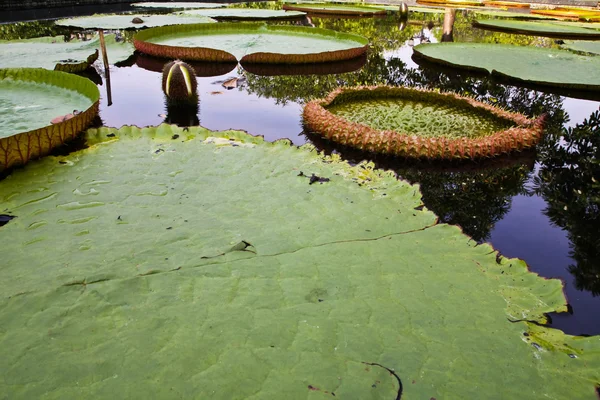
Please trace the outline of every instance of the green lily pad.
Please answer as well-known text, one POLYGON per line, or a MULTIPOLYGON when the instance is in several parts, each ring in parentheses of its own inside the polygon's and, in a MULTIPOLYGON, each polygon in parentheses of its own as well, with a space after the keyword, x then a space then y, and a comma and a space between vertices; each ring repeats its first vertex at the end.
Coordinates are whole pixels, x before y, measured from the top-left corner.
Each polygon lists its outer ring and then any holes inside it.
POLYGON ((95 84, 87 79, 68 73, 38 69, 26 68, 24 69, 0 69, 0 171, 15 165, 24 164, 31 159, 47 153, 53 148, 64 143, 86 128, 97 114, 98 110, 99 91, 95 84))
MULTIPOLYGON (((87 69, 98 57, 98 52, 100 45, 98 36, 88 41, 74 39, 68 42, 64 42, 63 36, 9 41, 0 41, 0 52, 2 56, 0 60, 0 68, 36 67, 61 70, 69 72, 78 72, 87 69)), ((105 35, 105 40, 110 63, 114 63, 125 60, 135 51, 130 43, 115 41, 115 34, 105 35)))
POLYGON ((191 2, 142 2, 138 3, 132 3, 131 6, 138 7, 150 8, 181 9, 192 9, 213 8, 217 8, 226 7, 229 5, 225 3, 213 3, 191 2))
POLYGON ((485 6, 503 8, 514 8, 529 9, 532 5, 529 3, 517 1, 492 0, 483 0, 484 7, 485 6))
POLYGON ((550 86, 588 91, 600 91, 600 59, 593 57, 581 56, 567 51, 542 48, 513 46, 512 45, 474 43, 442 43, 440 44, 422 44, 414 47, 414 56, 417 61, 421 58, 440 65, 482 72, 532 84, 550 86))
POLYGON ((598 10, 577 8, 578 7, 558 7, 554 9, 532 9, 531 12, 536 14, 549 15, 555 16, 559 18, 579 20, 585 20, 592 21, 600 17, 600 13, 598 10))
POLYGON ((466 7, 479 6, 483 6, 483 1, 477 0, 417 0, 417 4, 426 5, 433 5, 443 7, 466 7))
POLYGON ((443 94, 415 89, 382 86, 337 89, 323 100, 310 101, 305 107, 303 115, 305 124, 309 130, 337 143, 376 153, 383 153, 416 158, 449 159, 489 157, 534 146, 542 138, 543 118, 537 121, 529 120, 522 115, 510 113, 486 104, 452 94, 443 94))
POLYGON ((561 21, 560 24, 566 26, 573 26, 587 28, 598 30, 600 30, 600 22, 586 22, 566 21, 561 21))
POLYGON ((141 29, 150 27, 183 24, 216 23, 213 19, 203 16, 174 15, 176 14, 166 15, 120 14, 96 14, 96 15, 63 19, 56 21, 57 25, 87 29, 141 29), (132 22, 136 17, 144 22, 136 23, 132 22))
POLYGON ((221 23, 211 24, 190 25, 154 28, 139 32, 134 36, 134 45, 140 52, 157 57, 177 58, 187 60, 233 62, 237 61, 267 63, 284 63, 295 64, 343 60, 358 57, 367 50, 368 40, 361 36, 324 29, 293 26, 270 26, 260 23, 221 23))
POLYGON ((556 23, 525 21, 500 20, 495 19, 493 20, 479 20, 473 21, 473 26, 477 28, 513 33, 560 38, 587 38, 591 39, 596 38, 600 39, 600 31, 581 27, 560 25, 560 23, 556 23))
POLYGON ((411 12, 424 13, 429 13, 442 14, 446 11, 442 8, 440 8, 421 6, 410 6, 409 9, 409 13, 411 12))
POLYGON ((201 128, 160 127, 144 129, 132 128, 91 130, 88 135, 89 148, 65 157, 47 157, 0 182, 0 210, 16 217, 0 229, 4 262, 0 271, 0 366, 3 372, 0 390, 11 398, 139 397, 144 398, 238 398, 475 399, 486 393, 505 399, 535 398, 541 393, 551 393, 555 398, 594 399, 600 368, 599 337, 577 338, 521 320, 544 321, 543 312, 567 309, 559 280, 545 280, 530 272, 522 261, 498 257, 489 244, 476 245, 456 227, 435 223, 435 216, 421 205, 418 188, 363 163, 355 167, 282 142, 271 144, 239 132, 212 133, 201 128), (310 184, 312 174, 323 179, 310 184))
POLYGON ((223 9, 194 10, 182 12, 186 15, 203 16, 218 19, 236 19, 240 20, 244 19, 248 20, 281 19, 290 19, 303 17, 306 13, 298 11, 270 10, 262 9, 233 8, 221 8, 223 9))
POLYGON ((353 101, 346 103, 338 103, 327 108, 331 113, 351 121, 371 126, 379 130, 396 130, 401 129, 407 133, 425 137, 446 137, 450 138, 459 137, 473 138, 484 137, 498 130, 507 129, 514 125, 510 121, 499 118, 492 114, 486 115, 465 112, 461 109, 445 102, 426 104, 417 100, 392 98, 378 98, 353 101))
POLYGON ((379 8, 375 6, 346 5, 344 4, 324 4, 302 3, 283 3, 283 10, 293 10, 310 13, 344 15, 363 15, 363 16, 387 14, 387 10, 384 8, 379 8))
POLYGON ((600 42, 596 41, 569 41, 561 45, 561 47, 578 52, 590 54, 600 55, 600 42))
POLYGON ((542 15, 536 14, 532 14, 528 12, 515 12, 496 10, 484 10, 479 9, 473 11, 474 14, 482 16, 503 18, 520 19, 529 19, 536 20, 534 19, 551 20, 555 20, 556 18, 552 16, 542 15))

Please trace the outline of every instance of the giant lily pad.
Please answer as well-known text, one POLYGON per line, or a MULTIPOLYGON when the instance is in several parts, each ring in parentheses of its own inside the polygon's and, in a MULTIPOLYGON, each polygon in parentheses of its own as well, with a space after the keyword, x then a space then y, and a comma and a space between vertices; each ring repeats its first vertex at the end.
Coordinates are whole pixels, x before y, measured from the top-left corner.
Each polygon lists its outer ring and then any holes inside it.
POLYGON ((417 4, 432 5, 442 6, 447 7, 449 6, 454 7, 460 7, 479 6, 483 6, 483 2, 479 0, 417 0, 417 4))
POLYGON ((387 10, 384 8, 378 8, 374 6, 347 5, 343 4, 323 4, 301 3, 294 4, 288 3, 284 3, 283 8, 285 10, 292 10, 301 11, 309 13, 344 15, 357 15, 362 16, 383 15, 387 14, 387 10))
POLYGON ((588 9, 575 8, 563 7, 553 9, 534 9, 530 12, 537 14, 554 16, 559 18, 572 19, 576 20, 580 19, 585 20, 593 20, 596 18, 600 18, 600 10, 588 9))
POLYGON ((368 40, 361 36, 324 29, 290 26, 270 26, 258 23, 220 23, 153 28, 137 33, 134 39, 134 46, 143 53, 159 57, 178 58, 186 60, 229 62, 239 60, 245 62, 300 64, 304 63, 334 61, 354 58, 364 53, 368 46, 368 40))
POLYGON ((89 148, 66 157, 47 157, 0 182, 0 210, 16 217, 0 229, 4 261, 0 269, 0 366, 3 372, 0 391, 11 398, 106 398, 116 396, 147 398, 238 398, 475 399, 486 393, 505 399, 535 398, 541 393, 551 393, 555 398, 594 399, 600 368, 599 338, 578 338, 524 321, 544 322, 544 312, 567 309, 559 280, 545 280, 530 272, 522 261, 500 257, 488 244, 476 245, 456 227, 436 223, 436 217, 421 205, 418 188, 365 164, 355 166, 280 142, 271 144, 238 132, 213 133, 200 128, 181 129, 163 126, 141 130, 134 128, 92 130, 88 135, 89 148))
POLYGON ((587 28, 598 30, 600 30, 600 23, 598 22, 587 22, 567 21, 561 21, 560 24, 564 26, 573 26, 587 28))
POLYGON ((214 3, 192 2, 142 2, 138 3, 133 3, 130 5, 135 7, 154 8, 177 9, 191 9, 214 8, 218 8, 225 7, 229 4, 223 3, 214 3))
POLYGON ((161 26, 183 24, 214 23, 214 20, 205 16, 199 16, 177 15, 176 14, 166 15, 120 14, 95 14, 97 15, 62 19, 55 22, 58 25, 88 29, 138 29, 161 26), (143 22, 132 22, 136 19, 143 22))
POLYGON ((510 45, 475 43, 443 43, 441 44, 422 44, 414 47, 414 55, 417 61, 421 58, 440 65, 482 72, 531 84, 582 90, 587 91, 600 91, 600 59, 578 55, 567 51, 542 48, 524 47, 510 45))
POLYGON ((193 10, 182 12, 186 15, 203 16, 218 19, 256 20, 275 19, 296 19, 304 16, 306 13, 298 11, 270 10, 260 9, 236 8, 222 8, 224 9, 193 10))
POLYGON ((600 42, 596 41, 572 41, 563 43, 561 47, 578 52, 583 53, 591 54, 600 55, 600 42))
POLYGON ((446 11, 442 8, 431 7, 425 6, 412 6, 410 7, 409 8, 409 13, 413 12, 422 13, 427 13, 442 14, 446 11))
POLYGON ((517 12, 505 11, 494 9, 488 10, 482 9, 478 9, 473 11, 474 14, 478 16, 495 17, 501 18, 522 19, 530 19, 534 20, 538 19, 545 20, 555 20, 557 17, 536 14, 532 14, 528 12, 517 12))
POLYGON ((530 8, 530 4, 528 3, 511 1, 489 0, 483 0, 483 4, 486 6, 494 7, 507 8, 530 8))
POLYGON ((418 158, 448 159, 489 157, 534 146, 542 137, 543 119, 534 121, 517 114, 510 113, 476 101, 451 94, 442 94, 414 89, 386 87, 337 89, 325 99, 308 102, 304 110, 304 121, 309 130, 335 142, 367 151, 418 158))
POLYGON ((559 38, 579 38, 600 39, 600 30, 589 29, 581 27, 562 25, 560 23, 523 21, 499 20, 495 19, 493 20, 479 20, 473 21, 473 26, 478 28, 505 32, 559 38))
MULTIPOLYGON (((0 41, 0 68, 35 67, 60 70, 70 72, 79 72, 88 68, 98 57, 99 41, 97 37, 88 41, 74 39, 66 43, 62 36, 9 41, 0 41)), ((125 60, 135 51, 130 43, 115 41, 115 35, 105 35, 106 44, 110 62, 114 63, 125 60)))
POLYGON ((0 171, 15 165, 24 164, 33 158, 46 154, 55 147, 72 138, 87 127, 98 113, 99 92, 95 84, 85 78, 62 72, 27 68, 25 69, 0 69, 0 171), (69 117, 57 119, 55 118, 69 115, 69 117))

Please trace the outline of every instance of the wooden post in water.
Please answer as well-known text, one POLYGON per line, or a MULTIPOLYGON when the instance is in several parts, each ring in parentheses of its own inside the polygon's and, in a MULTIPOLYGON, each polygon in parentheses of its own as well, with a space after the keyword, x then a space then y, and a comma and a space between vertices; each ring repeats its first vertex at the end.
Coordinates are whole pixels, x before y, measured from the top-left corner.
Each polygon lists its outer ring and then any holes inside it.
POLYGON ((106 83, 107 95, 107 104, 108 106, 112 105, 112 97, 110 79, 110 75, 108 59, 105 41, 103 30, 99 28, 99 34, 102 53, 104 66, 105 70, 106 83))
POLYGON ((450 8, 446 8, 445 11, 443 23, 443 33, 441 41, 444 42, 453 42, 453 26, 455 21, 456 9, 450 8))

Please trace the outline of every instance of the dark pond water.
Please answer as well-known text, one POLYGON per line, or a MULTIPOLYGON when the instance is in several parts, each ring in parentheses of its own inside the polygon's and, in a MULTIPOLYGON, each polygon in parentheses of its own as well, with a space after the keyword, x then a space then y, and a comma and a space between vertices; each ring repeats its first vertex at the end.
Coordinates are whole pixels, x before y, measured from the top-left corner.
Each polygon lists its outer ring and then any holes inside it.
MULTIPOLYGON (((309 142, 326 152, 338 152, 352 162, 371 160, 381 167, 395 170, 399 176, 420 184, 426 206, 439 215, 442 221, 458 225, 477 242, 490 242, 503 256, 524 258, 532 270, 544 276, 563 280, 571 312, 551 315, 551 325, 572 334, 600 334, 600 123, 598 98, 589 101, 590 94, 558 93, 542 89, 519 87, 455 71, 441 71, 426 65, 418 65, 412 59, 412 46, 424 41, 441 41, 443 14, 411 13, 408 23, 403 25, 395 17, 379 18, 311 18, 315 26, 362 34, 370 39, 372 47, 366 59, 299 70, 286 68, 256 69, 237 66, 197 65, 200 106, 197 115, 179 116, 167 115, 162 92, 160 70, 165 61, 137 55, 121 66, 110 68, 112 104, 108 106, 104 73, 100 65, 91 73, 103 94, 100 115, 104 125, 118 127, 125 125, 149 126, 168 121, 183 124, 197 123, 212 130, 237 129, 264 136, 268 140, 288 138, 298 145, 309 142), (320 97, 337 87, 358 84, 381 84, 413 86, 458 92, 532 116, 547 112, 549 120, 545 140, 534 150, 479 163, 442 164, 383 158, 334 146, 303 130, 301 115, 303 102, 320 97), (222 82, 233 77, 239 78, 237 87, 229 90, 222 87, 222 82)), ((472 28, 470 22, 473 17, 467 13, 458 11, 452 36, 454 41, 496 42, 549 47, 558 46, 553 39, 490 32, 472 28)), ((25 35, 32 36, 53 33, 52 22, 22 24, 20 29, 25 35)), ((58 11, 63 14, 80 14, 89 12, 76 8, 58 11)), ((50 17, 47 10, 39 10, 27 18, 50 17)), ((274 3, 253 6, 276 8, 274 3)), ((300 22, 279 22, 287 25, 300 22)))

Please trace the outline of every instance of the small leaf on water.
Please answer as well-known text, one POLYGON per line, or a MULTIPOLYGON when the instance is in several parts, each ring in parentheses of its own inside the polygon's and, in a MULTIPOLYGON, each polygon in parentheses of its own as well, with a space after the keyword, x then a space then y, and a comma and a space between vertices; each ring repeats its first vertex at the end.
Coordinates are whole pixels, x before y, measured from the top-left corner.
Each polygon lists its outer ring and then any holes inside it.
POLYGON ((238 78, 230 78, 223 82, 222 85, 225 88, 229 90, 237 87, 238 78))

